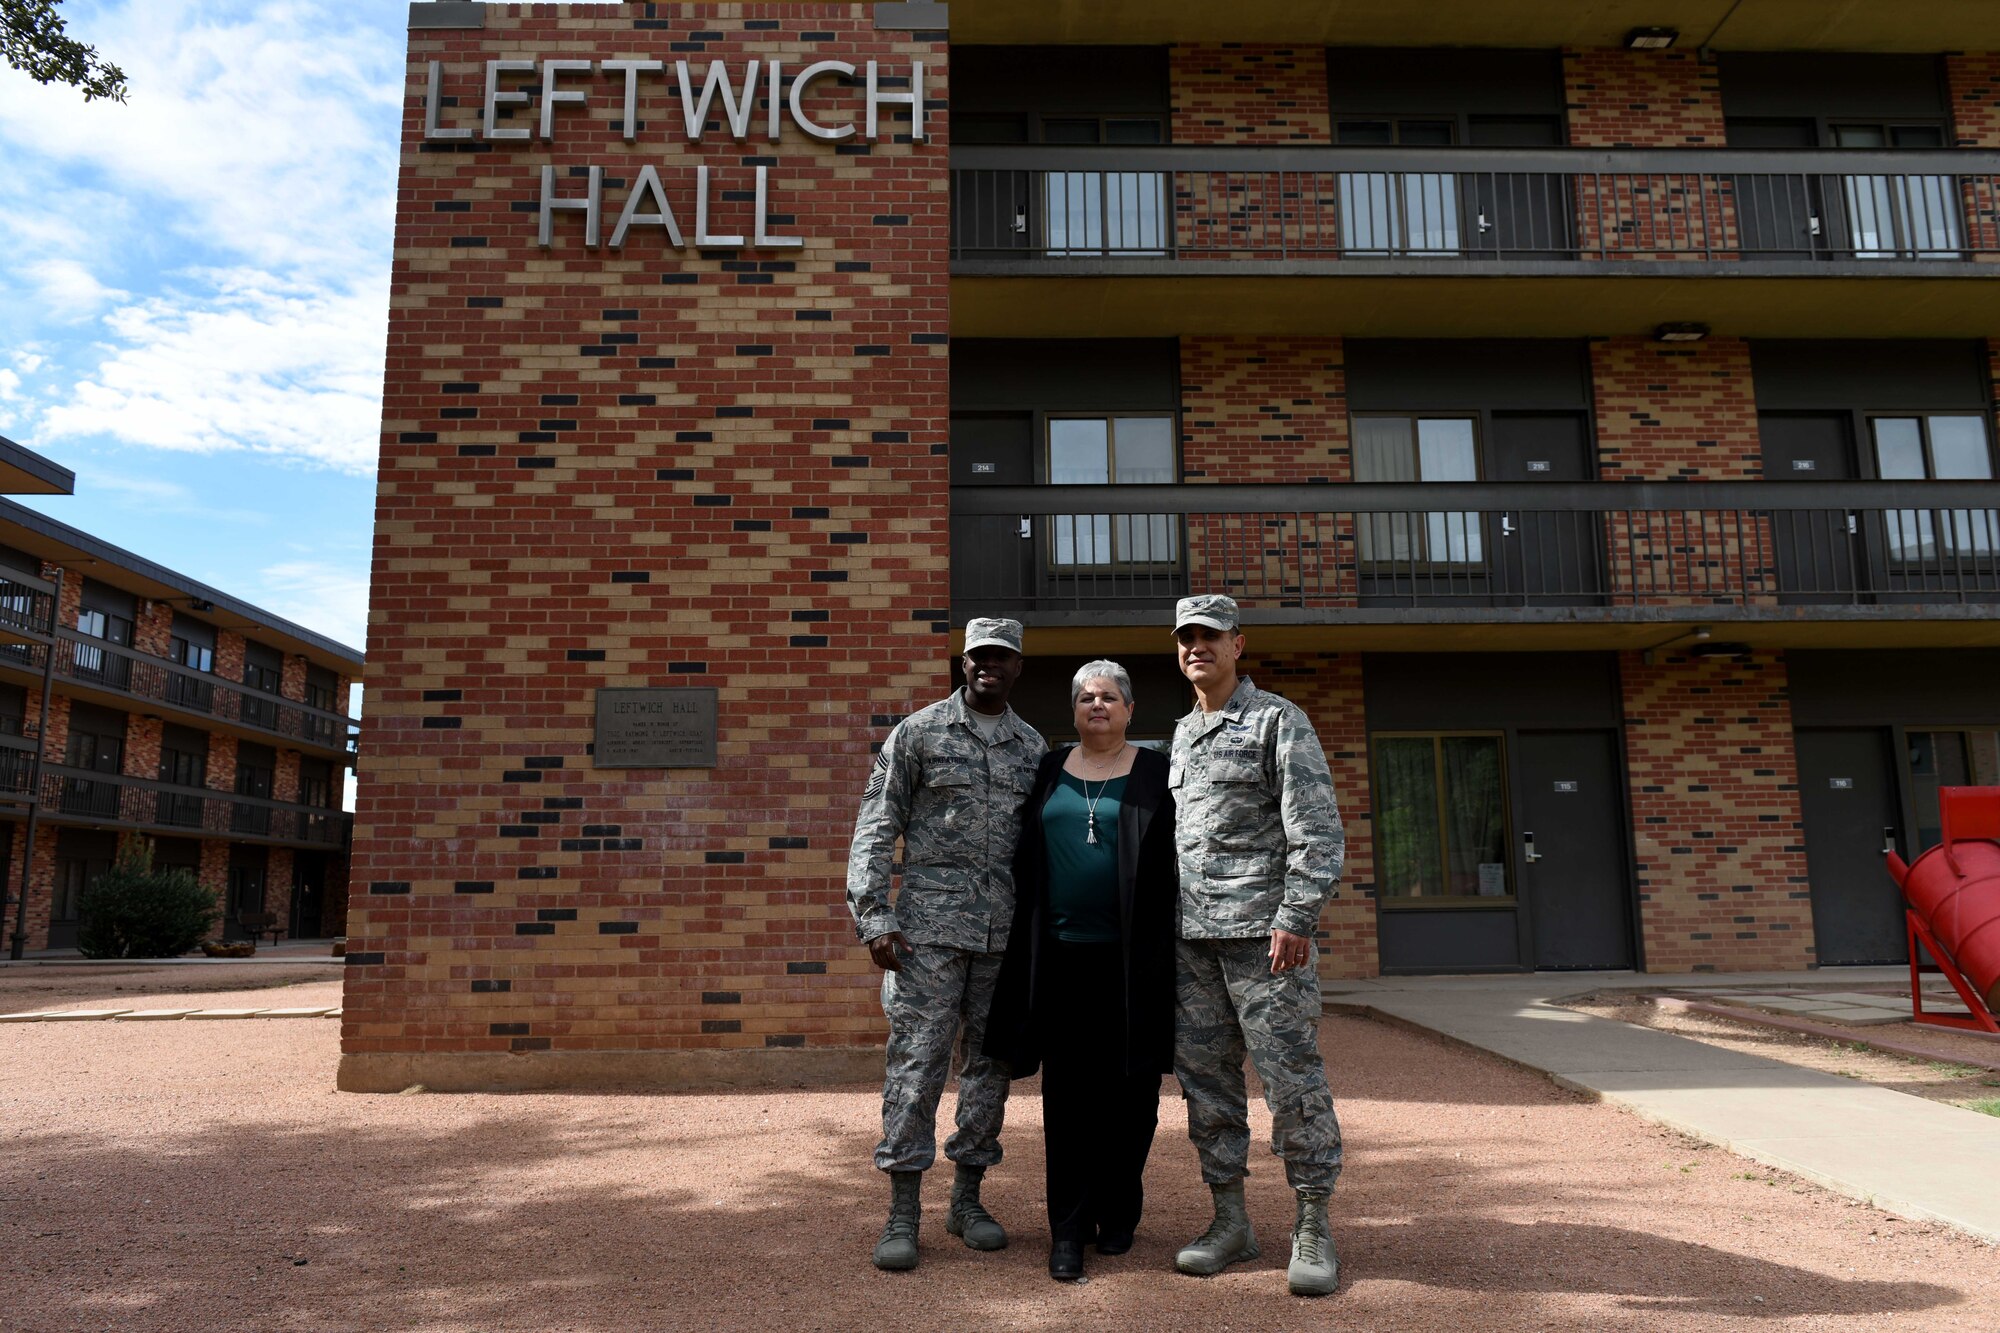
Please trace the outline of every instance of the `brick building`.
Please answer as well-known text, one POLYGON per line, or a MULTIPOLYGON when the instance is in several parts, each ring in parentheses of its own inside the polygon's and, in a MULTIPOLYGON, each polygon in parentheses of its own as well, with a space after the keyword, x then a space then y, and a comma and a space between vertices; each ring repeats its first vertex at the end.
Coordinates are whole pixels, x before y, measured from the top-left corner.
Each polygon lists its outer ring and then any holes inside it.
MULTIPOLYGON (((68 949, 76 946, 81 892, 115 857, 121 838, 151 837, 157 865, 185 868, 218 896, 224 938, 242 938, 244 914, 268 914, 295 939, 339 935, 345 931, 351 817, 343 809, 344 780, 355 755, 347 701, 363 665, 358 652, 14 502, 0 499, 0 882, 6 885, 4 921, 10 950, 68 949)), ((0 438, 0 489, 15 494, 69 494, 74 477, 29 450, 0 438)))
POLYGON ((2000 780, 2000 486, 1993 482, 2000 126, 2000 11, 1937 0, 1890 7, 1668 0, 1649 8, 1450 1, 1411 7, 965 0, 957 4, 413 5, 377 530, 369 772, 361 789, 342 1083, 352 1088, 797 1077, 862 1068, 881 1033, 874 975, 841 902, 845 852, 870 750, 899 716, 946 693, 956 629, 975 614, 1020 616, 1032 658, 1016 706, 1060 741, 1070 671, 1104 653, 1134 668, 1140 737, 1163 739, 1188 700, 1166 650, 1170 604, 1186 589, 1226 589, 1245 606, 1251 676, 1311 711, 1334 766, 1350 831, 1347 889, 1320 923, 1325 975, 1526 968, 1791 969, 1901 958, 1898 906, 1877 851, 1933 838, 1939 784, 2000 780), (611 710, 635 699, 686 709, 691 752, 645 756, 611 710))

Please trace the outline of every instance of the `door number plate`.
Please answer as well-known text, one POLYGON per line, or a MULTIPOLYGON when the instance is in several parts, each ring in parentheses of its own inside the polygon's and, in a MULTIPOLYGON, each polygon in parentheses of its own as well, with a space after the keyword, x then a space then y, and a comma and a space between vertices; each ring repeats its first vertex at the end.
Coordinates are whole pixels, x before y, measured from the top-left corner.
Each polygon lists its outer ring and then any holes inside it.
POLYGON ((971 466, 971 472, 975 475, 986 475, 997 474, 997 464, 990 462, 973 462, 971 466))
POLYGON ((1830 788, 1836 790, 1852 790, 1854 784, 1851 778, 1836 777, 1828 779, 1830 788))
POLYGON ((1558 780, 1553 783, 1553 790, 1558 793, 1576 793, 1579 789, 1578 781, 1571 780, 1558 780))
POLYGON ((1529 460, 1526 464, 1526 471, 1533 473, 1546 473, 1552 470, 1549 462, 1545 460, 1529 460))

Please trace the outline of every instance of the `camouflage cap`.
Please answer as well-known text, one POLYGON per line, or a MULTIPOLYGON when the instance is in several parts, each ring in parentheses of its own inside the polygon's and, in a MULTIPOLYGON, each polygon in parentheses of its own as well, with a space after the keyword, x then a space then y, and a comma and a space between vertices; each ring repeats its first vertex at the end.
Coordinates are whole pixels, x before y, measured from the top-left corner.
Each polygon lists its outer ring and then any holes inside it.
POLYGON ((963 652, 969 653, 978 648, 988 646, 1000 646, 1018 653, 1022 652, 1023 626, 1016 620, 1000 618, 976 618, 967 623, 963 652))
POLYGON ((1239 628, 1239 612, 1236 602, 1225 594, 1207 594, 1187 597, 1179 600, 1175 609, 1174 630, 1192 624, 1204 625, 1225 632, 1236 632, 1239 628))

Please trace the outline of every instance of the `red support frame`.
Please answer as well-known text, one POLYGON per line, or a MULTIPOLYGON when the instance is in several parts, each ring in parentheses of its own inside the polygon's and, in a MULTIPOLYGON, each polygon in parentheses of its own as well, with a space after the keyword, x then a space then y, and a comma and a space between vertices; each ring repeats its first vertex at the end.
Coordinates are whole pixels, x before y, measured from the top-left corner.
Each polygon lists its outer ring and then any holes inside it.
POLYGON ((2000 1035, 2000 1025, 1916 912, 1906 908, 1906 921, 1913 1021, 1922 1024, 2000 1035), (1926 949, 1966 1006, 1969 1015, 1963 1016, 1927 1012, 1922 1008, 1921 973, 1919 942, 1926 949))

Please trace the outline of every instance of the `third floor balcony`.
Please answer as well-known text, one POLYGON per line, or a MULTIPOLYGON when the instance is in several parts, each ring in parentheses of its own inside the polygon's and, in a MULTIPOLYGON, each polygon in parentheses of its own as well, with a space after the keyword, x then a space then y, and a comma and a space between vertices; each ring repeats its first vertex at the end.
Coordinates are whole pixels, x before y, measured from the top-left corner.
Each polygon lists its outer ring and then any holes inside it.
POLYGON ((956 487, 952 499, 952 618, 1008 614, 1040 628, 1074 627, 1098 637, 1125 626, 1156 634, 1178 596, 1223 591, 1237 598, 1269 647, 1270 626, 1322 645, 1335 635, 1344 646, 1437 646, 1441 634, 1466 645, 1524 647, 1524 634, 1551 646, 1649 647, 1695 625, 1727 626, 1727 637, 1780 646, 2000 644, 2000 482, 1811 482, 1364 483, 1303 485, 956 487))
POLYGON ((1416 336, 1447 328, 1460 335, 1563 336, 1637 331, 1675 320, 1705 321, 1746 336, 1975 336, 1991 333, 1992 279, 2000 270, 2000 152, 1956 150, 1558 149, 1012 146, 955 148, 952 153, 954 330, 959 336, 1160 335, 1188 331, 1416 336))

